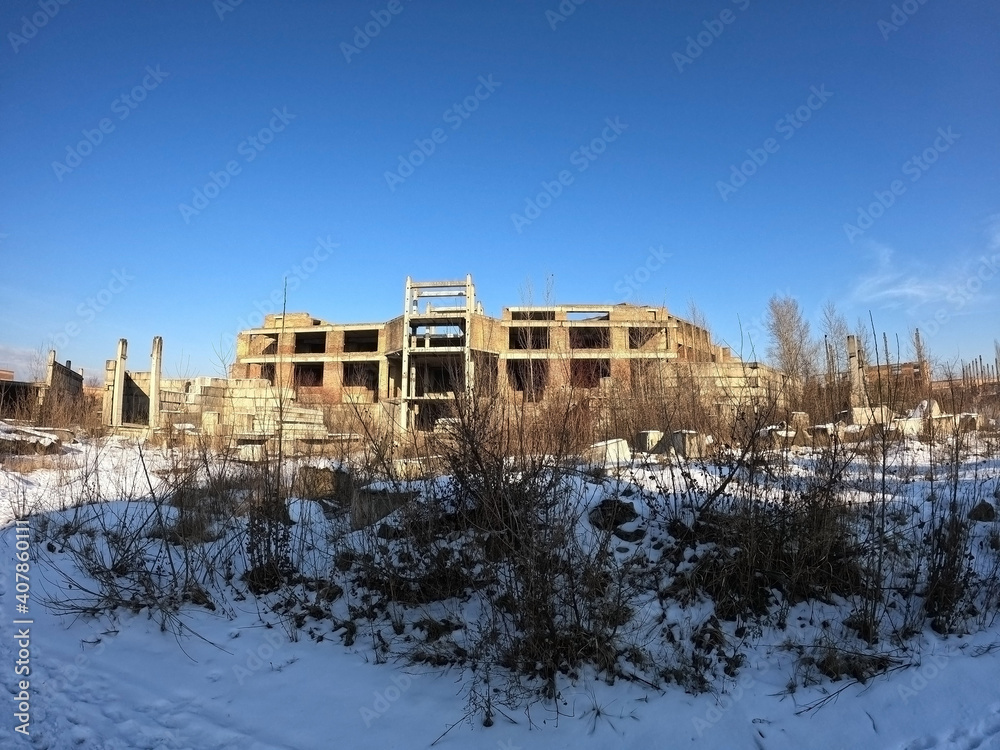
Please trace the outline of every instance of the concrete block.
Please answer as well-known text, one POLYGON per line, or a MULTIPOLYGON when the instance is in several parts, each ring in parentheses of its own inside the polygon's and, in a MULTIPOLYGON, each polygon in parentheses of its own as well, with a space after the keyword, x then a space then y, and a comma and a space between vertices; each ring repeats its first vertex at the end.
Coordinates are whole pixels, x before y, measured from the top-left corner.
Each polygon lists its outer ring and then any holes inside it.
POLYGON ((674 431, 671 435, 671 444, 674 450, 679 457, 687 459, 693 459, 702 458, 706 456, 708 452, 708 444, 704 435, 692 430, 674 431))
POLYGON ((918 438, 925 432, 925 419, 917 417, 909 417, 907 418, 901 418, 893 420, 892 425, 893 429, 901 436, 907 438, 918 438))
POLYGON ((931 417, 928 421, 934 433, 941 434, 949 434, 955 432, 959 423, 959 418, 957 415, 945 414, 931 417))
POLYGON ((395 459, 392 463, 394 476, 399 479, 406 481, 418 480, 427 476, 428 471, 421 458, 412 458, 410 459, 395 459))
POLYGON ((663 442, 664 433, 659 430, 646 430, 638 433, 636 438, 635 445, 636 451, 645 453, 664 452, 669 446, 663 442))
POLYGON ((263 461, 266 455, 265 446, 258 444, 244 444, 237 446, 237 459, 241 461, 250 462, 258 462, 263 461))
POLYGON ((619 438, 606 441, 602 441, 594 444, 584 451, 583 460, 588 463, 601 466, 632 461, 632 454, 627 442, 619 438))
POLYGON ((203 433, 210 436, 218 435, 221 422, 219 411, 204 411, 201 416, 201 428, 203 433))
POLYGON ((797 432, 805 432, 810 426, 809 414, 805 412, 792 412, 790 418, 789 427, 797 432))
POLYGON ((971 431, 977 431, 983 428, 983 422, 980 414, 976 413, 964 413, 959 415, 959 429, 964 432, 971 431))
POLYGON ((401 491, 361 489, 355 492, 351 503, 351 521, 353 529, 360 529, 375 523, 417 497, 420 493, 413 491, 401 491))

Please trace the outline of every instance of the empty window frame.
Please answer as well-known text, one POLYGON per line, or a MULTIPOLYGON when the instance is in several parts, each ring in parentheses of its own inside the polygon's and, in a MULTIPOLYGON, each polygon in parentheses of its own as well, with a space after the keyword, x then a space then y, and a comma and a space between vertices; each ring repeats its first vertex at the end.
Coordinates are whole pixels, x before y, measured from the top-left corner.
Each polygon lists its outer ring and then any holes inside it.
POLYGON ((511 327, 509 330, 509 349, 514 350, 541 350, 548 349, 550 345, 549 340, 549 329, 541 327, 511 327))
POLYGON ((569 327, 569 344, 571 349, 606 349, 610 348, 610 329, 606 327, 569 327))
POLYGON ((633 349, 654 348, 646 346, 657 336, 659 329, 648 327, 630 327, 628 330, 629 348, 633 349))
POLYGON ((271 385, 275 384, 275 363, 265 363, 260 365, 260 377, 263 379, 268 381, 271 385))
POLYGON ((270 355, 277 353, 278 337, 276 334, 252 334, 250 340, 250 353, 253 356, 270 355))
POLYGON ((417 408, 414 425, 417 430, 425 432, 434 430, 438 419, 447 418, 453 413, 448 404, 442 403, 421 403, 417 408))
POLYGON ((307 333, 295 333, 295 345, 294 352, 297 354, 320 353, 325 353, 326 349, 326 332, 309 332, 307 333))
POLYGON ((610 359, 573 359, 570 364, 570 385, 575 388, 591 389, 600 387, 602 378, 611 377, 610 359))
POLYGON ((536 400, 541 398, 548 381, 548 362, 543 360, 513 360, 507 360, 507 371, 510 387, 516 392, 521 393, 529 400, 536 400))
POLYGON ((378 363, 357 363, 345 362, 343 365, 343 386, 351 388, 363 388, 368 390, 375 391, 378 385, 379 369, 378 363))
POLYGON ((323 386, 324 382, 324 367, 323 363, 296 363, 293 368, 293 381, 295 386, 308 387, 316 387, 323 386))
POLYGON ((511 311, 511 319, 515 321, 555 321, 555 311, 544 310, 542 311, 511 311))
POLYGON ((343 374, 344 398, 345 402, 366 403, 374 403, 378 401, 379 364, 375 362, 344 362, 343 367, 343 374))
POLYGON ((416 348, 460 347, 465 345, 465 337, 464 326, 460 324, 447 324, 425 325, 421 324, 412 327, 413 341, 412 345, 416 348))
POLYGON ((417 364, 415 368, 416 381, 415 386, 416 396, 452 396, 461 391, 464 381, 464 367, 462 361, 446 361, 442 362, 426 363, 417 364))
POLYGON ((348 353, 365 352, 374 352, 378 351, 378 345, 379 333, 377 329, 370 329, 368 330, 350 330, 344 332, 344 351, 348 353))

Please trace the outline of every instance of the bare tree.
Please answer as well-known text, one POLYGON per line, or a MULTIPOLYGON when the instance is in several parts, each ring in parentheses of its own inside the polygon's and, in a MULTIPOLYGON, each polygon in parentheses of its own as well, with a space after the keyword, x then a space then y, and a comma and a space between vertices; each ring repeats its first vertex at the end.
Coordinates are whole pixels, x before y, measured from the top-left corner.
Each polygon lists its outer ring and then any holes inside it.
POLYGON ((697 305, 692 298, 688 303, 688 320, 693 324, 707 331, 711 334, 710 324, 706 314, 697 305))
POLYGON ((831 300, 824 305, 822 312, 823 318, 822 322, 824 335, 826 339, 827 349, 826 353, 830 360, 830 364, 836 374, 846 370, 846 357, 845 353, 846 341, 850 331, 846 318, 836 307, 835 303, 831 300))
POLYGON ((36 383, 44 382, 47 375, 47 359, 48 351, 43 343, 38 348, 31 352, 27 366, 27 381, 36 383))
POLYGON ((803 383, 816 372, 817 348, 811 337, 809 324, 803 316, 797 300, 791 297, 780 297, 776 295, 769 300, 766 325, 770 340, 768 355, 771 362, 794 380, 803 383))
POLYGON ((219 377, 226 378, 230 377, 231 370, 232 366, 235 361, 235 345, 232 338, 221 336, 217 345, 213 345, 213 363, 217 372, 219 377))
POLYGON ((915 383, 917 390, 916 396, 922 398, 929 397, 930 371, 930 366, 929 358, 925 342, 918 328, 914 328, 911 332, 910 339, 910 346, 912 351, 913 361, 917 362, 918 370, 918 378, 915 383))
POLYGON ((874 350, 873 344, 872 321, 859 317, 856 323, 854 333, 858 349, 858 356, 863 363, 869 363, 873 361, 872 354, 874 350))

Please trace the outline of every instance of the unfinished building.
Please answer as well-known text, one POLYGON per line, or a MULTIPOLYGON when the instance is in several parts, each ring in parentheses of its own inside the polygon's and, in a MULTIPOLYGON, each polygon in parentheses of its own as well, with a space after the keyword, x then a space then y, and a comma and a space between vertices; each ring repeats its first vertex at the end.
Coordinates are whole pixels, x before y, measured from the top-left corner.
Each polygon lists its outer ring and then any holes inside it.
POLYGON ((55 404, 65 404, 82 399, 84 389, 83 385, 84 377, 82 372, 73 371, 71 362, 67 361, 64 365, 56 360, 56 350, 50 350, 47 356, 44 379, 36 382, 16 381, 11 370, 0 370, 0 418, 13 418, 36 422, 46 420, 55 404))
POLYGON ((403 314, 386 322, 335 324, 301 313, 266 315, 263 327, 239 333, 233 379, 261 379, 276 388, 292 388, 298 403, 322 406, 328 420, 364 418, 395 425, 400 430, 431 430, 439 418, 448 416, 458 395, 484 389, 527 403, 540 403, 558 393, 599 400, 613 391, 647 392, 693 377, 730 398, 781 392, 781 375, 761 364, 740 362, 726 347, 714 346, 707 330, 668 313, 667 308, 627 304, 601 305, 590 304, 506 307, 499 319, 485 314, 470 276, 458 281, 405 281, 403 314))
POLYGON ((177 435, 196 434, 215 442, 237 448, 244 457, 259 457, 269 445, 273 448, 273 438, 279 434, 293 452, 305 450, 311 445, 326 444, 330 437, 325 425, 323 412, 315 407, 303 407, 296 401, 296 390, 292 386, 278 387, 264 379, 219 378, 215 377, 162 378, 163 340, 158 336, 153 338, 149 371, 128 370, 128 341, 120 338, 115 358, 106 362, 103 414, 103 425, 122 431, 133 431, 143 435, 162 433, 177 435))

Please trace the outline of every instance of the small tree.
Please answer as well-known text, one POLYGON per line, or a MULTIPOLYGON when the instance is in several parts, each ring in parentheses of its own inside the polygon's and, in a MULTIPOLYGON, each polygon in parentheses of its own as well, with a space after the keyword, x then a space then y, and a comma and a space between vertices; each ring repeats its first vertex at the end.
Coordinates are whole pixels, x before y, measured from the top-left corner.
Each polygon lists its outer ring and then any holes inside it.
POLYGON ((791 297, 780 297, 776 295, 769 300, 766 325, 770 340, 768 356, 772 363, 786 374, 791 380, 789 391, 791 405, 795 407, 801 398, 804 383, 816 374, 817 346, 811 339, 809 323, 804 318, 797 300, 791 297))

